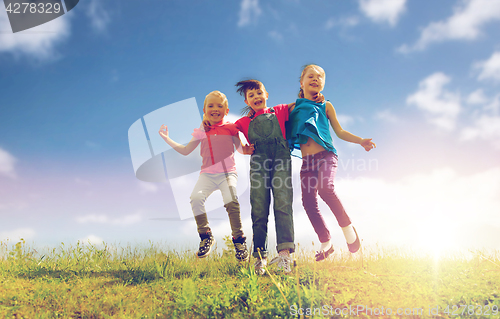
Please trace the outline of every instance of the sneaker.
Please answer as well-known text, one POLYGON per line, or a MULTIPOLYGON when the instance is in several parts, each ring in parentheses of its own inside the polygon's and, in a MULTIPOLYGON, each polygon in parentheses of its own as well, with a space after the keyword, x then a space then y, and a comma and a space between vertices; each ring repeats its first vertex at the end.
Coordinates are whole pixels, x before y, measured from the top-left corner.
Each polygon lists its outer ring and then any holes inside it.
POLYGON ((354 231, 356 235, 356 239, 354 243, 350 244, 346 244, 348 245, 348 248, 351 253, 355 253, 359 250, 360 246, 360 241, 357 233, 355 228, 353 226, 354 231))
POLYGON ((267 264, 267 259, 257 259, 254 264, 255 272, 258 275, 264 275, 265 273, 265 268, 267 264))
POLYGON ((334 252, 334 249, 332 244, 329 249, 326 251, 321 251, 317 252, 315 256, 316 260, 317 261, 321 261, 325 259, 334 252))
POLYGON ((241 237, 237 239, 233 238, 233 242, 235 250, 235 257, 240 261, 246 261, 248 260, 249 256, 247 248, 246 243, 245 244, 246 239, 245 237, 241 237))
POLYGON ((276 257, 268 264, 272 265, 271 264, 277 263, 277 268, 278 270, 282 270, 285 273, 290 273, 291 271, 291 266, 292 260, 290 256, 280 255, 276 257))
POLYGON ((201 241, 199 247, 199 251, 197 252, 197 256, 198 258, 202 258, 207 257, 210 253, 215 243, 215 239, 211 233, 212 232, 208 232, 205 234, 199 234, 201 239, 201 241))

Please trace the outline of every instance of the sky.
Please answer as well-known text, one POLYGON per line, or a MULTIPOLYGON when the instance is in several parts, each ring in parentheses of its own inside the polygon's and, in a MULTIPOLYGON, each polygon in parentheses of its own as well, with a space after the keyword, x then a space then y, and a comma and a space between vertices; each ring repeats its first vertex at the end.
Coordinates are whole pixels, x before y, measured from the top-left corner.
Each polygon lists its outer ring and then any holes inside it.
MULTIPOLYGON (((3 6, 0 15, 0 241, 16 242, 23 237, 30 246, 51 247, 81 243, 119 245, 157 243, 196 251, 199 240, 188 200, 180 200, 182 193, 187 198, 199 174, 194 170, 181 174, 184 163, 177 158, 163 182, 147 182, 137 179, 129 144, 130 130, 134 123, 145 124, 147 135, 167 160, 175 157, 157 134, 160 124, 169 124, 172 138, 184 144, 201 121, 203 100, 208 93, 216 89, 228 95, 231 122, 238 119, 245 104, 233 86, 240 80, 254 78, 263 82, 269 93, 268 106, 296 101, 302 66, 313 62, 326 71, 325 98, 333 103, 343 128, 363 138, 372 138, 378 147, 367 153, 362 147, 333 137, 340 161, 334 187, 366 247, 403 247, 437 253, 475 249, 500 249, 500 0, 451 0, 433 1, 399 0, 319 0, 159 1, 81 0, 77 6, 59 18, 28 30, 13 33, 3 6)), ((298 178, 301 159, 293 159, 294 198, 293 202, 296 242, 306 249, 318 248, 319 241, 303 209, 298 178)), ((248 157, 237 155, 238 193, 245 234, 252 238, 248 183, 248 157)), ((209 223, 218 242, 230 233, 229 221, 216 192, 210 200, 209 223)), ((331 230, 334 247, 347 250, 339 225, 325 204, 319 204, 331 230)), ((274 250, 276 236, 272 216, 269 223, 270 251, 274 250)), ((186 162, 199 160, 198 148, 186 162)))

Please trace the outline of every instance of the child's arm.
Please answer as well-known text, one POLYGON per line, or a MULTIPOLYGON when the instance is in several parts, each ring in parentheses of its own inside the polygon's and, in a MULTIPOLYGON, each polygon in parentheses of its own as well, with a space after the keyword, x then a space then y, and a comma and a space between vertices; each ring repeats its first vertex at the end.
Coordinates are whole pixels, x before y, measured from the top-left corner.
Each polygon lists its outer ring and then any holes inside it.
MULTIPOLYGON (((315 102, 322 103, 325 101, 324 95, 322 93, 318 93, 315 97, 314 100, 315 102)), ((295 106, 295 102, 288 104, 288 109, 290 114, 292 112, 295 106)))
POLYGON ((335 110, 332 104, 328 100, 326 103, 326 114, 335 133, 340 139, 350 142, 358 144, 365 148, 366 151, 370 151, 371 149, 376 147, 376 144, 371 141, 373 139, 364 139, 353 134, 343 129, 338 121, 335 110))
POLYGON ((185 156, 189 155, 198 145, 200 142, 200 140, 193 137, 187 145, 185 145, 185 146, 174 141, 169 137, 168 129, 166 125, 162 125, 159 131, 160 136, 164 139, 166 143, 179 153, 185 156))
POLYGON ((235 135, 237 136, 233 136, 233 142, 236 149, 240 154, 248 155, 252 155, 254 151, 254 144, 245 145, 242 143, 240 138, 239 135, 235 135))

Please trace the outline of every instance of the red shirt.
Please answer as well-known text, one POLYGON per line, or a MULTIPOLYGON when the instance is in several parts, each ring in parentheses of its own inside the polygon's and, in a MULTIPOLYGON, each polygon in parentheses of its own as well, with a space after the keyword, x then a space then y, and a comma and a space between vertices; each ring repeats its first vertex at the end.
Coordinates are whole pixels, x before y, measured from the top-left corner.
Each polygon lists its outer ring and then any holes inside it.
POLYGON ((210 131, 206 132, 202 129, 196 128, 192 134, 193 137, 201 141, 200 154, 203 160, 201 169, 201 173, 213 173, 236 172, 236 169, 234 157, 234 145, 237 140, 239 144, 238 131, 234 123, 224 122, 223 123, 212 125, 210 131))
MULTIPOLYGON (((285 123, 289 118, 289 112, 287 104, 281 104, 274 107, 274 113, 278 120, 284 139, 286 139, 286 134, 285 123)), ((266 113, 272 113, 269 107, 265 107, 267 108, 261 110, 255 114, 253 118, 243 117, 238 120, 234 123, 237 129, 241 131, 245 136, 246 140, 250 142, 248 138, 248 131, 249 125, 252 119, 257 117, 259 115, 266 113)))

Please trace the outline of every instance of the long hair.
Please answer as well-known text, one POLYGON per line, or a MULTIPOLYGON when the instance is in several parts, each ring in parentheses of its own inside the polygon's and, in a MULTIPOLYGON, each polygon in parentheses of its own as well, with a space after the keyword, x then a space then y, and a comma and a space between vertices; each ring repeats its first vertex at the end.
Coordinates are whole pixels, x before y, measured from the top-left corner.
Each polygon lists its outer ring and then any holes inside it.
MULTIPOLYGON (((238 93, 243 96, 246 101, 246 94, 248 90, 261 89, 265 90, 265 89, 264 85, 259 81, 254 79, 251 79, 247 80, 240 81, 235 85, 237 88, 237 93, 238 93)), ((241 111, 241 115, 250 115, 253 110, 250 106, 246 105, 241 111)))
MULTIPOLYGON (((302 70, 301 75, 299 79, 299 83, 303 81, 302 80, 305 74, 309 68, 313 68, 317 70, 319 72, 323 74, 323 77, 325 77, 325 71, 319 66, 315 64, 306 64, 308 65, 304 65, 302 70)), ((304 93, 302 88, 299 89, 298 97, 300 98, 304 98, 304 93)))

